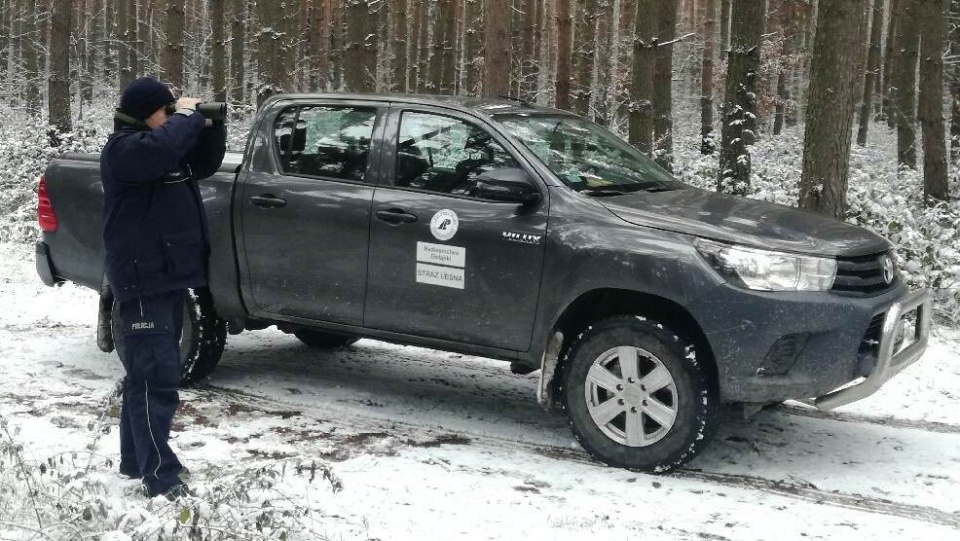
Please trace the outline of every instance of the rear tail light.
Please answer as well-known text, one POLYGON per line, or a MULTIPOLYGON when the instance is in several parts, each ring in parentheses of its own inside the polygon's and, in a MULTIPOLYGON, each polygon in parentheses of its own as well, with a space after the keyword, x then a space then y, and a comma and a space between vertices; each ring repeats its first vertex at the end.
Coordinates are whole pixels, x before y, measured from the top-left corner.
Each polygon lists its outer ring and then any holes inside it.
POLYGON ((58 222, 51 202, 48 196, 45 175, 40 178, 38 190, 38 205, 37 209, 39 225, 43 232, 55 232, 58 227, 58 222))

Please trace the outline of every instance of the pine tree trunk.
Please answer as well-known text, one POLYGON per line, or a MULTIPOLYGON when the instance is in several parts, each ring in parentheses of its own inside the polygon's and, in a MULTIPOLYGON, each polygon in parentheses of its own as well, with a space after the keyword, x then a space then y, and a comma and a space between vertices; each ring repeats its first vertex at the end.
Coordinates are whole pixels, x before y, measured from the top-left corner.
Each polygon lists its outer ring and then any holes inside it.
POLYGON ((417 77, 418 81, 417 88, 419 93, 425 93, 430 91, 431 83, 429 69, 431 57, 432 12, 435 7, 436 0, 420 0, 420 5, 419 18, 418 47, 417 77))
POLYGON ((894 65, 893 60, 896 56, 895 52, 896 38, 898 31, 896 24, 898 20, 899 5, 901 0, 889 0, 889 5, 885 49, 883 64, 883 80, 882 113, 887 123, 889 129, 893 129, 896 125, 896 115, 893 111, 892 96, 892 88, 894 79, 894 65))
POLYGON ((862 55, 848 53, 861 47, 859 28, 865 0, 820 0, 818 19, 818 30, 815 37, 804 144, 803 163, 799 202, 800 207, 841 219, 845 218, 847 185, 852 129, 858 89, 858 79, 849 75, 860 72, 862 55))
POLYGON ((898 163, 916 169, 916 74, 919 50, 918 5, 919 0, 900 0, 898 16, 896 41, 895 45, 897 52, 894 61, 894 90, 892 100, 896 121, 897 131, 898 163))
POLYGON ((612 2, 608 0, 599 0, 597 5, 596 44, 595 48, 593 84, 591 92, 594 113, 593 118, 594 122, 603 125, 609 125, 610 93, 611 70, 616 66, 611 64, 611 35, 613 8, 612 2))
POLYGON ((184 0, 168 0, 164 14, 164 29, 166 40, 163 51, 163 71, 166 79, 175 86, 182 89, 184 81, 183 76, 184 31, 185 15, 184 0))
POLYGON ((481 0, 466 0, 465 11, 465 49, 464 53, 465 63, 465 94, 472 96, 477 95, 480 76, 480 68, 482 64, 481 51, 483 31, 483 5, 481 0))
POLYGON ((484 19, 484 58, 483 97, 495 97, 509 94, 511 57, 510 44, 510 26, 511 18, 503 15, 509 13, 510 5, 508 0, 486 0, 484 19))
POLYGON ((345 64, 344 79, 346 90, 354 92, 373 92, 376 87, 376 75, 377 25, 378 21, 377 14, 373 9, 375 2, 368 0, 348 0, 345 4, 345 22, 346 32, 344 60, 345 64))
POLYGON ((48 88, 49 104, 49 124, 54 127, 54 131, 50 134, 51 144, 56 145, 60 143, 59 134, 71 132, 70 73, 70 56, 67 52, 70 48, 72 21, 72 8, 70 0, 53 0, 51 7, 51 31, 50 50, 55 51, 62 51, 62 54, 51 54, 50 59, 50 75, 48 88))
POLYGON ((245 70, 244 47, 247 30, 247 0, 232 0, 230 59, 230 91, 231 101, 237 104, 244 103, 244 76, 245 70))
POLYGON ((654 75, 656 64, 656 7, 658 0, 638 0, 638 8, 634 36, 632 76, 630 97, 629 142, 643 153, 650 155, 653 151, 653 95, 654 75))
POLYGON ((536 49, 537 19, 537 0, 521 0, 522 17, 519 27, 521 41, 519 68, 519 97, 525 100, 534 101, 536 96, 537 78, 535 53, 536 49))
POLYGON ((433 93, 450 94, 455 94, 456 57, 454 53, 456 41, 455 9, 453 0, 437 0, 436 22, 430 60, 430 88, 433 93))
POLYGON ((215 101, 226 101, 227 92, 226 77, 226 61, 225 12, 224 0, 209 0, 209 5, 212 30, 211 73, 214 98, 215 101))
POLYGON ((721 0, 720 11, 721 9, 720 28, 720 54, 721 62, 726 61, 726 52, 729 47, 730 14, 731 12, 732 0, 721 0))
POLYGON ((676 3, 672 0, 660 0, 658 8, 659 12, 658 30, 659 38, 656 50, 656 58, 654 78, 653 103, 653 121, 655 156, 657 163, 667 170, 672 171, 673 157, 672 78, 673 46, 672 42, 676 36, 676 28, 677 14, 676 3))
POLYGON ((39 25, 36 0, 27 0, 24 5, 23 46, 24 71, 26 79, 26 86, 25 99, 27 109, 31 116, 38 118, 41 113, 42 97, 40 93, 40 67, 39 52, 42 45, 39 25))
POLYGON ((391 79, 390 88, 392 92, 406 92, 407 66, 407 0, 391 0, 388 5, 391 22, 390 26, 391 36, 391 52, 393 73, 391 79))
POLYGON ((881 36, 881 29, 883 21, 883 0, 874 0, 872 20, 870 35, 870 44, 867 62, 863 94, 861 103, 857 144, 862 146, 866 144, 870 118, 871 118, 871 108, 876 78, 879 77, 880 62, 881 36))
POLYGON ((756 138, 756 92, 764 15, 764 3, 751 0, 734 0, 731 15, 731 31, 725 95, 722 113, 722 123, 718 191, 739 195, 748 195, 750 188, 751 159, 749 150, 756 138))
POLYGON ((702 57, 701 82, 701 154, 710 155, 716 150, 716 144, 713 132, 713 78, 716 32, 716 0, 706 0, 705 7, 704 30, 704 45, 702 57))
POLYGON ((150 12, 153 8, 153 3, 148 0, 136 0, 136 5, 135 14, 136 40, 134 50, 134 56, 136 60, 136 67, 135 74, 139 76, 151 70, 147 47, 147 42, 150 31, 149 20, 150 12))
POLYGON ((571 10, 572 0, 557 0, 557 61, 557 67, 555 105, 558 109, 571 110, 572 45, 572 24, 573 18, 571 10))
MULTIPOLYGON (((952 77, 949 85, 952 104, 951 110, 950 139, 950 156, 951 162, 956 162, 960 157, 960 62, 954 61, 952 77)), ((950 53, 955 57, 960 55, 960 0, 951 0, 950 7, 950 20, 953 27, 949 29, 950 39, 950 53)))
POLYGON ((345 39, 344 25, 345 21, 344 16, 346 0, 329 0, 331 3, 331 29, 330 48, 331 90, 343 90, 344 63, 345 53, 344 47, 345 39))
POLYGON ((918 116, 922 131, 922 138, 924 161, 924 189, 925 203, 929 206, 949 199, 947 162, 946 157, 945 126, 943 116, 943 68, 944 16, 942 0, 920 0, 919 4, 922 33, 921 42, 918 116))
MULTIPOLYGON (((596 7, 598 0, 582 0, 582 8, 578 10, 579 14, 576 18, 577 22, 574 37, 574 45, 576 80, 576 86, 573 107, 575 113, 582 116, 587 116, 589 111, 594 63, 596 39, 596 7)), ((581 2, 574 2, 574 6, 580 6, 581 2)))

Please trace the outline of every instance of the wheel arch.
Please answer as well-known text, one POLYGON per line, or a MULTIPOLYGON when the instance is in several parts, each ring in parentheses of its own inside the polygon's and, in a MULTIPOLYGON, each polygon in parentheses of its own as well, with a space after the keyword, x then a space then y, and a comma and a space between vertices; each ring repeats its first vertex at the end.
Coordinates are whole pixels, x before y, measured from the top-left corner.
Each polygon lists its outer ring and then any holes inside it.
POLYGON ((700 325, 690 312, 674 300, 650 293, 614 288, 603 288, 584 292, 566 307, 554 323, 549 334, 550 340, 541 364, 541 377, 538 392, 538 399, 545 408, 553 409, 557 407, 556 371, 573 342, 593 323, 608 317, 623 315, 644 317, 661 324, 678 334, 680 338, 694 345, 698 361, 703 362, 708 369, 714 385, 718 385, 718 370, 715 357, 709 342, 700 325))

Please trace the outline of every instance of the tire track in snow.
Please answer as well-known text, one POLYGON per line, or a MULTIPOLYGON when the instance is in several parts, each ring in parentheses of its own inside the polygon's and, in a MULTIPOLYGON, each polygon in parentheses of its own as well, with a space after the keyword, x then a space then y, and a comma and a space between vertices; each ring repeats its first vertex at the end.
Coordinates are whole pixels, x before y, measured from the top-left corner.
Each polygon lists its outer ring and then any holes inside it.
MULTIPOLYGON (((702 482, 733 488, 750 489, 802 501, 865 512, 886 515, 960 529, 960 515, 926 506, 892 501, 888 499, 843 492, 820 489, 810 483, 785 481, 755 476, 688 469, 680 469, 663 476, 669 478, 702 482)), ((571 461, 597 467, 606 467, 578 448, 527 442, 485 433, 434 427, 402 420, 366 417, 338 410, 333 422, 343 422, 346 427, 387 433, 399 431, 426 439, 435 439, 438 434, 463 437, 477 443, 510 449, 520 447, 549 458, 571 461)), ((207 385, 193 390, 199 394, 213 394, 227 401, 266 411, 289 411, 293 409, 311 412, 316 416, 331 422, 330 412, 302 402, 286 401, 235 389, 207 385)), ((799 408, 784 407, 784 409, 804 411, 799 408)))
POLYGON ((822 419, 859 424, 871 424, 894 428, 899 428, 946 434, 960 434, 960 426, 942 422, 901 419, 890 417, 873 417, 850 413, 819 410, 797 406, 780 404, 768 410, 789 415, 793 415, 817 419, 822 419))

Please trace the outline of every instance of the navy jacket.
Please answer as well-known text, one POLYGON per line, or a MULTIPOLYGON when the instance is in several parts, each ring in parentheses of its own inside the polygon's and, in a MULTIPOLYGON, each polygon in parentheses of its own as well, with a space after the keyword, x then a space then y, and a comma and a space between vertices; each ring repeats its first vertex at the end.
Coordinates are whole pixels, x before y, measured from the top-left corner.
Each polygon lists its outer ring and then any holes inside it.
POLYGON ((212 175, 218 170, 225 153, 225 126, 204 128, 204 117, 197 113, 188 116, 173 114, 164 125, 150 131, 125 127, 111 134, 101 154, 101 174, 104 193, 103 220, 103 239, 105 250, 105 272, 115 295, 120 301, 190 287, 204 287, 207 283, 207 259, 209 251, 206 217, 197 181, 212 175))

